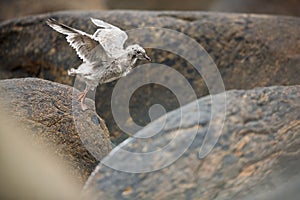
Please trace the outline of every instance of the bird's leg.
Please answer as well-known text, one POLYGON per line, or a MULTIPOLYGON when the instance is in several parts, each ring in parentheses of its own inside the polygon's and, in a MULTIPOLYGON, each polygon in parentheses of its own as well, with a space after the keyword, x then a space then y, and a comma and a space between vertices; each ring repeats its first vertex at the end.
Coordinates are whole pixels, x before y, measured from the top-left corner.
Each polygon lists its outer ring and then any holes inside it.
POLYGON ((77 97, 77 100, 80 101, 83 99, 86 94, 85 93, 85 89, 84 91, 79 93, 77 97))
POLYGON ((87 106, 85 104, 85 98, 89 90, 88 86, 86 86, 85 90, 83 92, 79 93, 78 97, 78 101, 80 101, 81 107, 83 111, 87 109, 87 106))
POLYGON ((88 108, 86 104, 84 103, 85 101, 85 97, 81 100, 80 104, 81 102, 81 107, 83 111, 87 110, 88 108))

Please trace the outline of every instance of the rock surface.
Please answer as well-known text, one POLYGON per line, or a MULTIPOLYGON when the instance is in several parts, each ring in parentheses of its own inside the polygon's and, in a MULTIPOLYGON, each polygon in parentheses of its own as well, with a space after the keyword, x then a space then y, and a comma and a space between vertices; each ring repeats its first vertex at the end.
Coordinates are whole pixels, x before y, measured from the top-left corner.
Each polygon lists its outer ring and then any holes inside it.
POLYGON ((0 21, 1 21, 13 18, 17 18, 28 15, 40 14, 42 13, 59 11, 66 10, 102 10, 107 8, 101 0, 87 0, 83 4, 81 0, 63 1, 58 0, 46 1, 24 0, 4 0, 0 2, 0 21))
POLYGON ((45 143, 47 150, 47 145, 56 151, 54 152, 59 158, 66 160, 71 167, 71 171, 69 173, 77 178, 83 183, 94 169, 98 162, 89 152, 86 148, 88 142, 92 142, 98 149, 96 156, 99 160, 109 153, 111 149, 111 144, 109 138, 109 134, 104 121, 99 118, 94 109, 94 102, 88 99, 86 104, 91 108, 83 112, 77 101, 72 102, 73 91, 75 98, 78 91, 74 91, 71 87, 48 81, 34 78, 27 78, 23 79, 0 80, 0 89, 1 95, 0 97, 1 107, 11 114, 14 119, 24 125, 24 130, 29 130, 37 140, 45 143), (88 136, 90 140, 84 139, 88 136))
POLYGON ((129 0, 108 0, 107 5, 109 9, 124 9, 155 10, 191 10, 214 11, 228 12, 247 13, 275 14, 293 15, 296 16, 300 16, 300 5, 299 1, 293 0, 288 0, 284 1, 280 0, 218 0, 213 0, 209 1, 203 0, 187 0, 183 2, 179 0, 172 1, 171 5, 168 0, 152 0, 154 1, 141 0, 137 2, 129 0))
POLYGON ((236 0, 217 0, 211 5, 210 9, 219 11, 228 12, 249 13, 271 14, 277 14, 293 16, 300 16, 300 2, 295 0, 289 0, 285 1, 277 0, 242 0, 244 1, 236 0))
MULTIPOLYGON (((189 104, 182 108, 169 113, 165 120, 163 116, 150 124, 136 135, 141 136, 149 136, 163 124, 163 128, 158 134, 148 139, 128 139, 106 157, 104 163, 112 162, 119 166, 135 168, 148 166, 137 166, 137 164, 154 163, 153 169, 164 161, 158 159, 162 157, 166 160, 173 156, 193 131, 198 133, 191 145, 181 157, 170 165, 162 169, 148 173, 128 173, 112 169, 101 163, 90 177, 85 187, 85 192, 90 193, 97 199, 196 199, 213 200, 246 199, 267 191, 271 194, 279 187, 285 188, 286 184, 298 184, 300 179, 300 153, 299 149, 300 141, 300 86, 275 86, 264 88, 257 88, 253 90, 234 90, 226 92, 227 98, 226 104, 220 100, 213 106, 210 97, 205 97, 189 104), (122 149, 131 152, 138 152, 147 153, 170 145, 175 138, 180 140, 174 148, 166 151, 161 155, 156 154, 151 161, 145 159, 140 162, 132 160, 132 155, 125 157, 122 149), (200 147, 204 141, 204 137, 210 126, 213 134, 208 137, 208 144, 212 142, 217 131, 222 129, 222 133, 218 141, 208 156, 202 159, 198 158, 200 147), (216 114, 211 120, 212 106, 216 107, 216 114), (196 104, 200 107, 200 112, 195 111, 196 104), (225 113, 224 127, 222 123, 223 118, 225 113), (226 113, 222 111, 226 105, 226 113), (183 124, 179 126, 179 118, 183 124)), ((292 185, 291 191, 296 192, 297 185, 292 185)), ((222 94, 212 96, 218 100, 222 94)))
POLYGON ((64 1, 55 0, 51 1, 20 0, 19 0, 5 0, 0 2, 0 21, 6 19, 20 17, 25 15, 29 15, 50 12, 65 10, 93 10, 114 9, 131 9, 146 10, 190 10, 213 11, 247 13, 276 14, 282 14, 287 15, 300 16, 300 3, 296 0, 242 0, 244 1, 238 0, 186 0, 183 2, 180 0, 173 0, 171 5, 169 0, 151 0, 153 1, 143 0, 136 1, 128 0, 88 0, 83 3, 80 0, 64 1), (30 7, 26 6, 30 3, 30 7))
MULTIPOLYGON (((74 51, 67 43, 64 37, 51 29, 44 23, 47 18, 53 17, 69 25, 93 33, 97 28, 90 22, 89 17, 99 18, 127 30, 139 27, 145 27, 150 26, 163 27, 184 33, 195 40, 204 47, 217 65, 223 79, 226 89, 249 89, 260 86, 283 85, 289 85, 300 84, 298 76, 300 72, 300 22, 299 18, 258 15, 236 14, 222 14, 195 12, 158 12, 109 11, 105 12, 66 12, 35 16, 4 22, 0 26, 0 48, 4 50, 0 51, 0 78, 23 77, 33 76, 71 85, 73 80, 67 74, 67 69, 78 66, 81 62, 74 51)), ((164 106, 167 112, 179 107, 176 97, 167 89, 157 84, 150 84, 140 88, 131 96, 130 103, 132 120, 143 126, 150 122, 148 111, 151 106, 158 103, 164 106)), ((204 81, 197 71, 187 61, 172 53, 156 49, 147 49, 148 53, 155 63, 165 64, 179 71, 190 83, 198 97, 208 95, 208 90, 204 81)), ((97 111, 105 120, 111 133, 117 137, 122 133, 114 121, 111 110, 111 96, 115 83, 101 85, 96 92, 97 111)), ((162 36, 158 34, 153 36, 151 41, 157 42, 162 36)), ((180 45, 175 42, 172 46, 176 47, 180 45)), ((187 95, 187 102, 192 99, 187 95)), ((159 74, 163 78, 167 74, 159 74)))

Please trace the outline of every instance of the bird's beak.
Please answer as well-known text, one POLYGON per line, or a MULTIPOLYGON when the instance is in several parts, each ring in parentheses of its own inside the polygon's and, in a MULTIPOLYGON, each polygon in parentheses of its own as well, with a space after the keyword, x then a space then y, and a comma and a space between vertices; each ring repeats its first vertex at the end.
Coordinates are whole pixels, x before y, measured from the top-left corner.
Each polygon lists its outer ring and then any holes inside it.
POLYGON ((144 54, 144 58, 149 61, 151 61, 151 58, 146 54, 144 54))

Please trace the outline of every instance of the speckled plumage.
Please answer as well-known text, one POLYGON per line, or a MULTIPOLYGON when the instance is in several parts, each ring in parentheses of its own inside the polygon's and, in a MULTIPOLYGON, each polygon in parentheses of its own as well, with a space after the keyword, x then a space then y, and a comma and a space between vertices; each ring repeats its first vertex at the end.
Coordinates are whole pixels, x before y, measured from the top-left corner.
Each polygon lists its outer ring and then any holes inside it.
POLYGON ((53 19, 48 19, 47 24, 52 28, 58 32, 67 35, 66 38, 72 48, 76 49, 77 55, 84 61, 77 69, 71 68, 68 72, 69 75, 73 76, 77 75, 85 81, 86 87, 84 91, 78 96, 78 100, 81 101, 82 110, 88 109, 84 103, 85 97, 89 90, 94 90, 99 84, 108 83, 128 74, 131 70, 138 59, 145 59, 150 60, 143 48, 137 44, 131 45, 124 49, 124 44, 128 37, 125 31, 122 30, 117 27, 98 19, 91 18, 91 20, 95 25, 99 27, 93 35, 91 35, 80 30, 75 29, 61 23, 53 19))

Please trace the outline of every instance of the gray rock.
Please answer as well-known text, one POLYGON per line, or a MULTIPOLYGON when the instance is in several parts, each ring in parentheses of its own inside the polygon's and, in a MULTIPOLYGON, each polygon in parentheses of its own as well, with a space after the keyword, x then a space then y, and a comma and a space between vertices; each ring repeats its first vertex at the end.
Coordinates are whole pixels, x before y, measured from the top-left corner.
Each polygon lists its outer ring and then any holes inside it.
POLYGON ((278 0, 245 0, 241 1, 237 0, 216 0, 211 6, 209 9, 212 10, 226 12, 250 13, 271 14, 276 14, 294 16, 300 16, 300 8, 299 1, 291 0, 284 1, 278 0))
POLYGON ((247 13, 276 14, 280 14, 298 16, 300 15, 300 7, 299 1, 293 0, 241 0, 243 1, 237 0, 186 0, 183 2, 180 0, 173 0, 171 4, 170 4, 169 0, 151 0, 153 1, 143 0, 136 1, 128 0, 88 0, 83 3, 79 0, 72 0, 72 2, 55 0, 49 1, 20 0, 11 0, 9 1, 0 1, 0 21, 11 18, 15 18, 23 16, 49 12, 54 12, 60 10, 89 10, 118 9, 123 9, 154 10, 190 10, 213 11, 247 13), (23 6, 29 4, 32 6, 23 6))
MULTIPOLYGON (((299 169, 300 159, 299 147, 300 143, 300 86, 275 86, 264 88, 258 88, 251 90, 233 90, 226 92, 227 98, 226 103, 220 101, 212 105, 210 97, 205 97, 167 114, 166 120, 162 117, 151 123, 136 135, 141 136, 151 135, 156 131, 159 124, 163 126, 162 130, 156 135, 148 139, 127 139, 105 158, 88 180, 84 191, 91 194, 97 199, 207 199, 212 200, 247 199, 255 196, 262 200, 265 196, 258 196, 264 192, 269 192, 269 196, 279 188, 292 183, 299 184, 300 173, 299 169), (178 160, 160 170, 147 173, 127 173, 130 166, 133 170, 139 167, 149 167, 149 171, 161 165, 162 162, 176 156, 176 151, 193 132, 197 133, 191 145, 178 160), (221 136, 209 155, 202 159, 198 158, 199 151, 209 127, 213 130, 209 136, 207 142, 213 144, 217 131, 223 127, 221 136), (169 144, 172 148, 154 156, 149 160, 134 160, 131 155, 125 154, 122 149, 131 152, 149 152, 164 148, 169 144), (123 167, 124 171, 114 170, 105 164, 110 163, 123 167), (213 105, 217 109, 216 114, 210 119, 213 105), (182 118, 181 127, 176 118, 182 118), (179 138, 175 145, 170 142, 179 138), (200 112, 194 109, 198 104, 200 112), (225 124, 222 123, 225 115, 225 124), (201 122, 196 122, 199 117, 201 122), (222 109, 226 106, 226 112, 222 109), (152 164, 150 168, 147 164, 152 164)), ((218 99, 222 98, 222 94, 217 94, 212 97, 218 99)), ((295 192, 295 188, 290 190, 295 192)))
POLYGON ((70 164, 71 168, 70 174, 76 177, 79 181, 83 183, 94 169, 99 160, 109 153, 111 149, 111 145, 108 131, 104 122, 96 113, 94 109, 94 102, 88 98, 87 103, 90 109, 84 112, 81 109, 80 105, 75 100, 72 104, 73 91, 75 98, 78 92, 71 87, 64 85, 36 78, 26 78, 24 79, 0 80, 0 87, 1 97, 0 95, 1 108, 4 108, 17 121, 22 123, 25 130, 29 130, 38 141, 43 143, 47 150, 47 145, 56 151, 53 153, 70 164), (88 143, 92 143, 99 149, 94 156, 90 154, 86 147, 88 143))
POLYGON ((141 0, 137 2, 129 0, 106 0, 108 8, 113 9, 127 9, 150 10, 191 10, 214 11, 228 12, 247 13, 274 14, 288 15, 293 16, 300 16, 300 5, 299 1, 293 0, 288 0, 284 1, 280 0, 220 0, 213 0, 209 1, 203 0, 186 0, 183 2, 179 0, 174 0, 171 5, 168 0, 154 0, 150 2, 146 0, 141 0))
MULTIPOLYGON (((74 51, 67 43, 64 37, 49 28, 45 23, 46 18, 53 17, 66 24, 92 33, 97 28, 90 23, 89 17, 96 17, 118 26, 123 29, 128 30, 138 27, 145 27, 150 26, 163 27, 184 33, 195 40, 203 46, 216 63, 223 79, 226 89, 249 89, 260 86, 300 84, 298 76, 300 72, 300 51, 299 44, 300 22, 299 18, 258 15, 191 12, 164 12, 107 11, 103 12, 65 12, 34 16, 0 23, 0 61, 0 78, 23 77, 34 76, 65 84, 72 85, 72 79, 67 74, 67 69, 78 66, 81 62, 74 51)), ((157 84, 148 84, 136 90, 130 100, 130 112, 134 122, 142 126, 151 122, 147 112, 151 106, 158 103, 164 106, 167 112, 180 107, 174 94, 167 89, 157 84)), ((187 61, 172 53, 155 49, 147 49, 148 53, 154 62, 165 64, 179 71, 190 83, 198 97, 208 95, 208 90, 204 81, 197 71, 187 61)), ((99 86, 96 95, 97 112, 105 119, 113 136, 120 137, 122 133, 114 121, 111 110, 111 96, 115 83, 99 86)), ((152 43, 163 37, 158 33, 155 37, 146 42, 152 43)), ((178 47, 185 42, 178 41, 172 45, 178 47)), ((190 96, 185 96, 188 103, 193 100, 190 96)), ((171 43, 170 37, 165 42, 171 43)), ((162 77, 167 74, 160 74, 162 77)))
POLYGON ((81 0, 63 1, 58 0, 46 1, 24 0, 13 0, 5 1, 7 0, 3 1, 0 1, 0 21, 2 21, 13 18, 18 18, 24 16, 32 15, 37 14, 49 12, 61 11, 62 10, 92 10, 90 9, 97 10, 101 10, 106 9, 106 7, 102 1, 103 0, 94 1, 96 0, 87 0, 83 4, 81 0))

